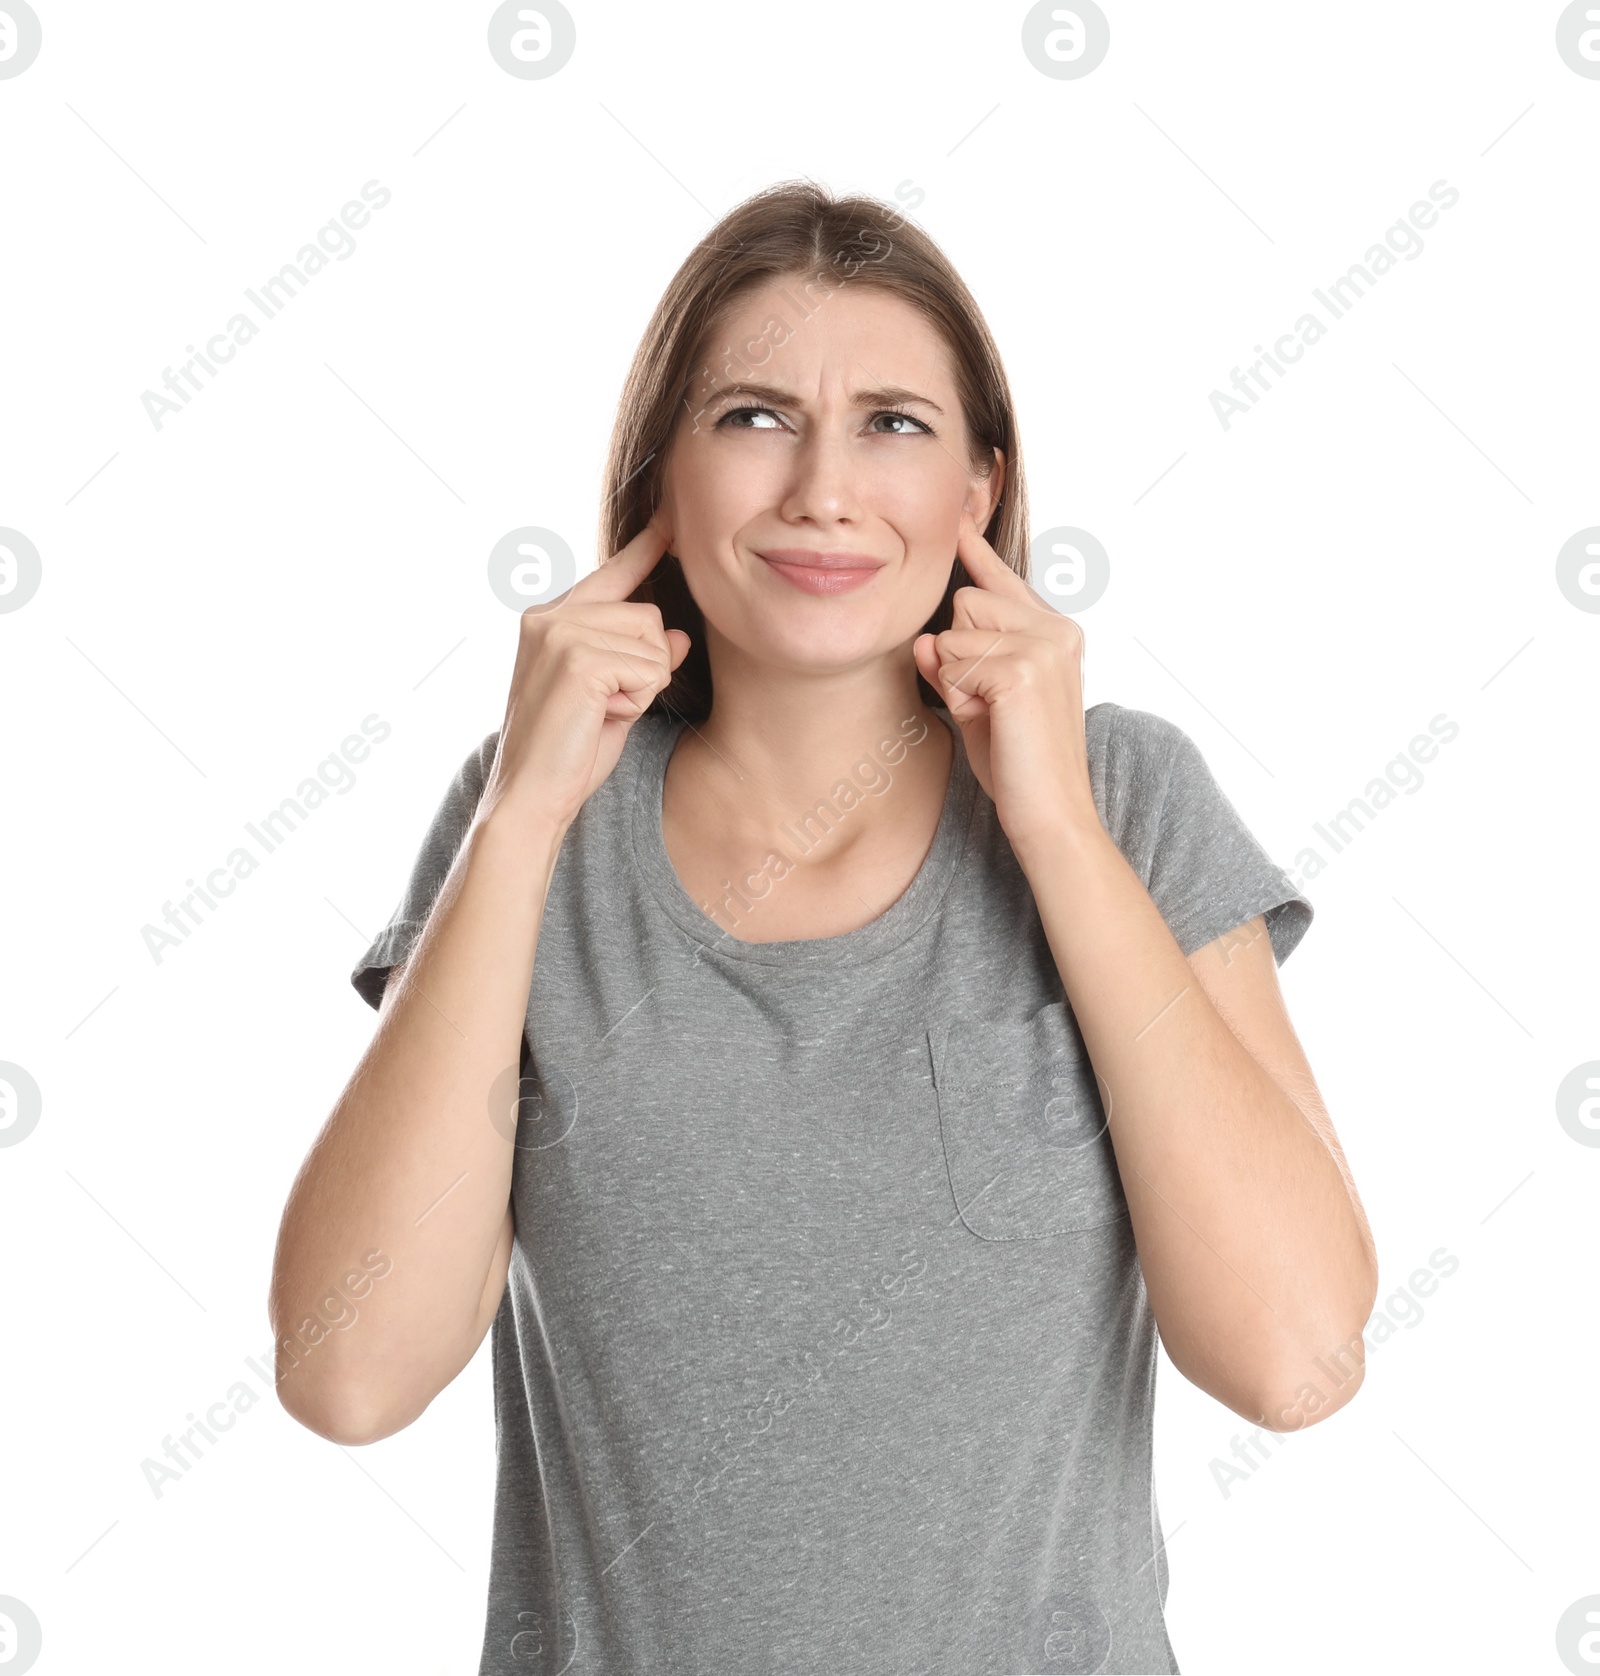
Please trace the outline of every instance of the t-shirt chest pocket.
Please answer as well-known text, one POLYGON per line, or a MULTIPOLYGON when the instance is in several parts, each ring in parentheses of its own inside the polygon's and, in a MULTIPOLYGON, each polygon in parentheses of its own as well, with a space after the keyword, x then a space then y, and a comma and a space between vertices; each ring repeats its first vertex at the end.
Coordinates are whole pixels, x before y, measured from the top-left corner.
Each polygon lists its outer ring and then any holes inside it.
POLYGON ((986 1240, 1038 1239, 1090 1230, 1126 1218, 1128 1211, 1095 1072, 1075 1019, 1065 1002, 1045 1006, 1025 1021, 960 1020, 928 1031, 944 1158, 960 1219, 971 1233, 986 1240))

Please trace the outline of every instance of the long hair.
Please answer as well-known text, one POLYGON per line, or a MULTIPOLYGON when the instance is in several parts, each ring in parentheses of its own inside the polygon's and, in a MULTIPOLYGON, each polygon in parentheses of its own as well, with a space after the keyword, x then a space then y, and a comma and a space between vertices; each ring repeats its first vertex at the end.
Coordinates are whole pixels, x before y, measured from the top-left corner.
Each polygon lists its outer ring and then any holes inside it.
MULTIPOLYGON (((1024 579, 1029 579, 1026 488, 1013 405, 1000 354, 974 299, 942 250, 894 207, 868 196, 835 197, 815 182, 801 180, 778 183, 735 206, 693 248, 664 291, 638 346, 621 395, 604 476, 598 547, 601 564, 641 530, 658 505, 663 469, 696 372, 711 372, 714 385, 751 371, 732 349, 713 345, 738 298, 770 280, 793 280, 789 293, 801 318, 842 286, 865 285, 900 296, 934 325, 951 354, 977 476, 988 476, 998 446, 1007 464, 1003 493, 983 532, 1000 557, 1024 579)), ((658 606, 665 626, 688 632, 692 647, 647 712, 701 721, 710 714, 712 694, 702 615, 690 592, 677 556, 669 552, 630 598, 658 606)), ((953 593, 971 580, 957 559, 940 604, 921 632, 940 633, 951 626, 953 593)), ((945 701, 918 673, 923 703, 942 710, 945 701)))

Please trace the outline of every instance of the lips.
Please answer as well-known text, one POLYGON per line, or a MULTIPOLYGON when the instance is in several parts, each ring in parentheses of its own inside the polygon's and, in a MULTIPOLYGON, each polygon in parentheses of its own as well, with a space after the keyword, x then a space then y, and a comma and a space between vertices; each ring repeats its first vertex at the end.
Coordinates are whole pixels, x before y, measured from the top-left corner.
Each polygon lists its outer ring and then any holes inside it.
POLYGON ((758 553, 759 557, 776 564, 790 564, 813 570, 852 570, 871 571, 881 568, 884 562, 866 554, 841 551, 825 551, 805 549, 772 549, 758 553))
POLYGON ((798 549, 776 549, 757 554, 773 574, 795 588, 813 595, 838 595, 866 585, 885 563, 869 555, 851 552, 798 549))

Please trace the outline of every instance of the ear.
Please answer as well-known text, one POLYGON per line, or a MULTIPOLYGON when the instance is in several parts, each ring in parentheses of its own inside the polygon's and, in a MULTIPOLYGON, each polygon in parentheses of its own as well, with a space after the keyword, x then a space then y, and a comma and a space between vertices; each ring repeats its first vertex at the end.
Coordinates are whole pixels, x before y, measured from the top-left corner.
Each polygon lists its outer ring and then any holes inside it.
POLYGON ((669 552, 673 541, 674 531, 674 522, 669 500, 664 491, 648 522, 661 531, 669 552))
POLYGON ((986 528, 1003 494, 1006 474, 1006 461, 1002 450, 995 446, 993 450, 995 463, 987 478, 973 478, 963 508, 970 513, 977 528, 981 532, 986 528))

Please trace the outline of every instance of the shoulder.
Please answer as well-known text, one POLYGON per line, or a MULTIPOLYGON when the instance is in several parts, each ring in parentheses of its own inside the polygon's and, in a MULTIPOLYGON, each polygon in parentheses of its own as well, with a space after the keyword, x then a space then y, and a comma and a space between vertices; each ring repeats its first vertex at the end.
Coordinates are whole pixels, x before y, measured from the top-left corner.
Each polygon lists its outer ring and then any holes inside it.
POLYGON ((1197 749, 1181 727, 1157 713, 1103 701, 1085 712, 1086 745, 1092 776, 1102 782, 1108 798, 1145 807, 1162 799, 1172 774, 1186 756, 1198 755, 1197 749))
POLYGON ((471 748, 460 762, 445 793, 443 805, 459 816, 470 817, 486 784, 495 759, 501 730, 497 729, 483 737, 478 744, 471 748))

